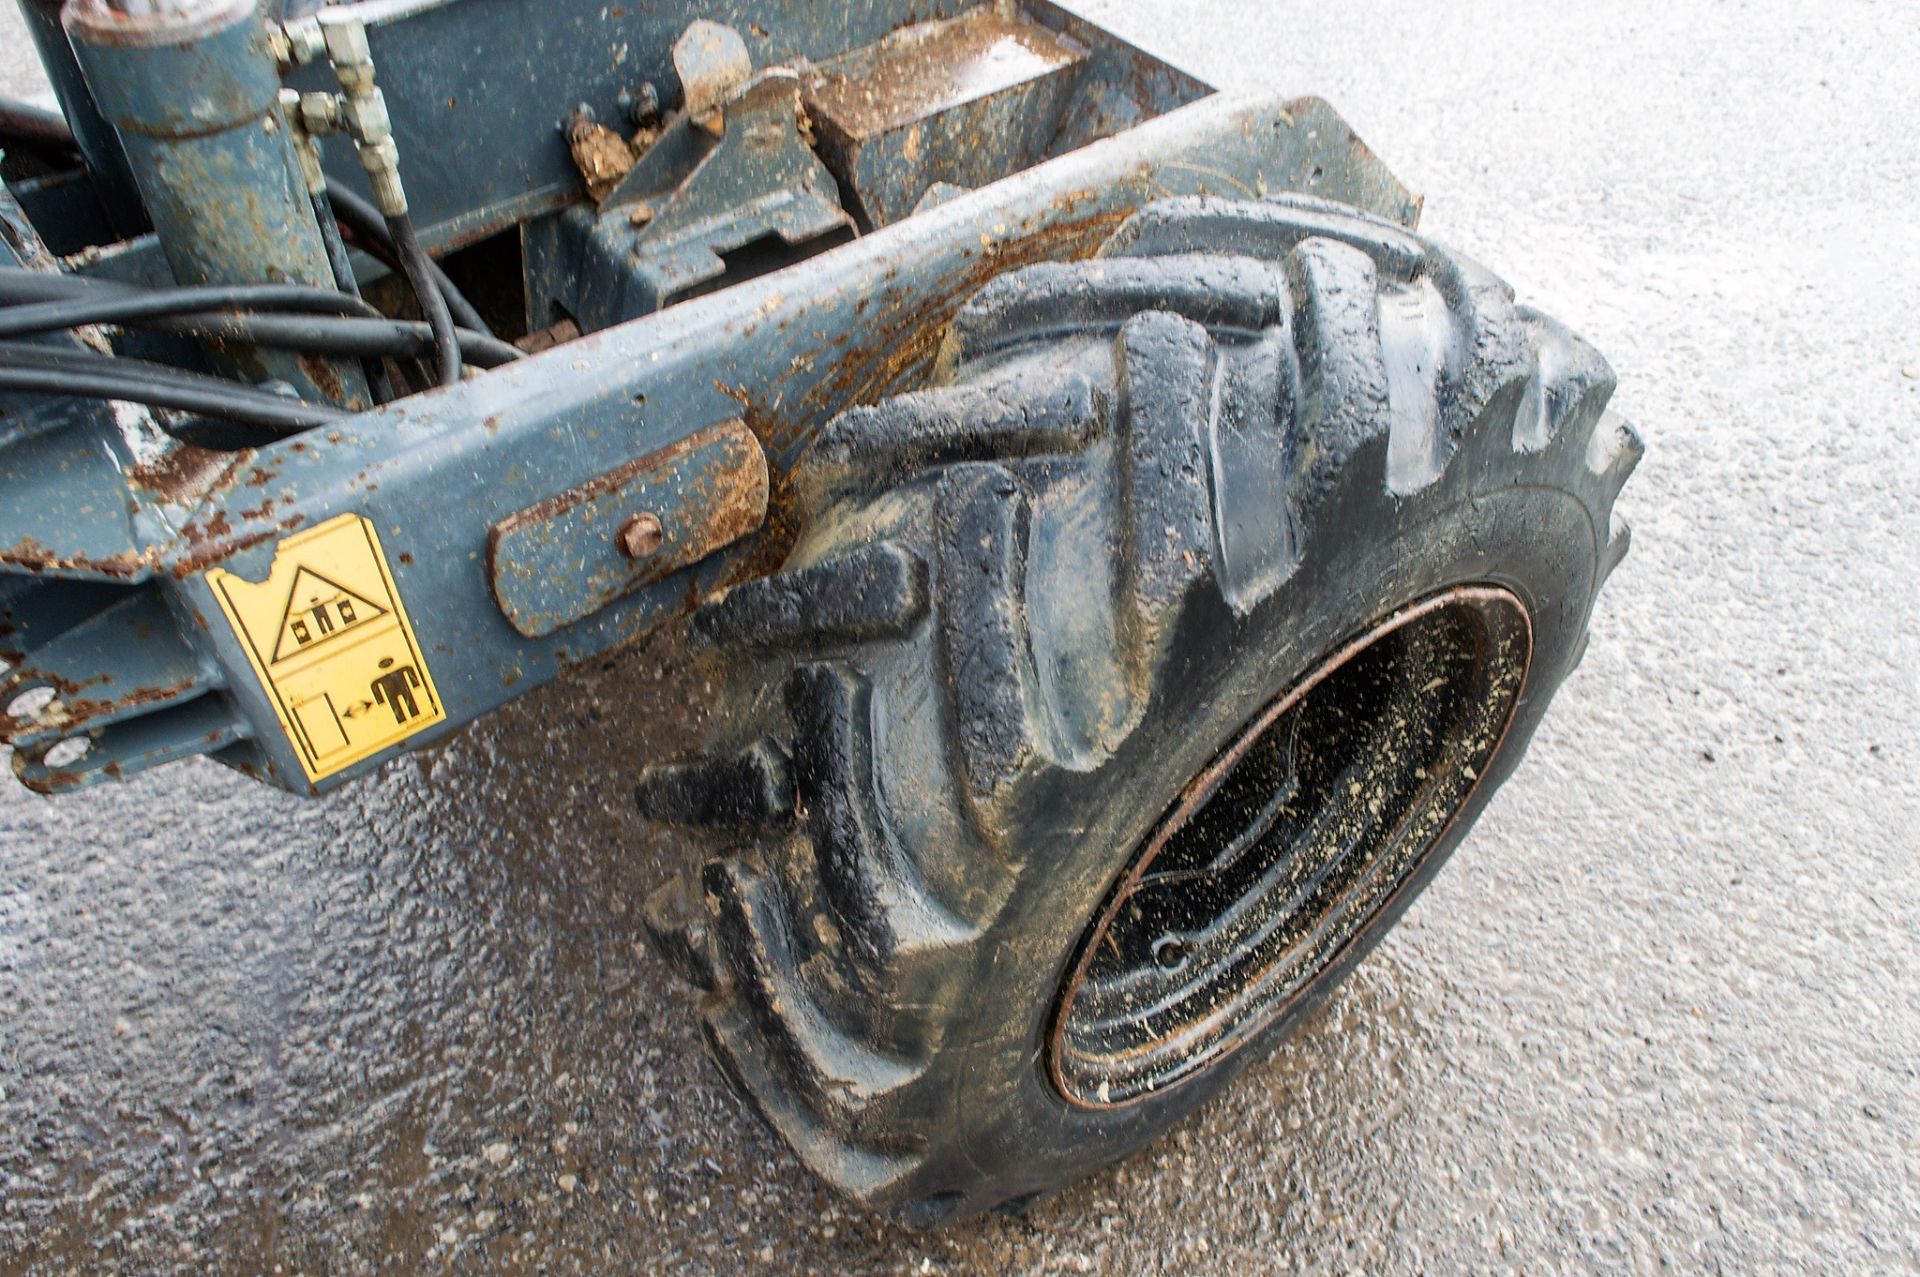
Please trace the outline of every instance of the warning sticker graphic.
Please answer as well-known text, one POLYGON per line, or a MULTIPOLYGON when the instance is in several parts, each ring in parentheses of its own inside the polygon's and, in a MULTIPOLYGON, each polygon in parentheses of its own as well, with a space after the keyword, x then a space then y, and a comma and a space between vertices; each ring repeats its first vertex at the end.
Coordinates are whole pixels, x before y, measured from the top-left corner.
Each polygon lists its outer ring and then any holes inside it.
POLYGON ((311 782, 321 779, 446 719, 371 522, 356 514, 344 514, 280 542, 268 578, 259 584, 220 569, 209 570, 206 577, 270 698, 311 782))

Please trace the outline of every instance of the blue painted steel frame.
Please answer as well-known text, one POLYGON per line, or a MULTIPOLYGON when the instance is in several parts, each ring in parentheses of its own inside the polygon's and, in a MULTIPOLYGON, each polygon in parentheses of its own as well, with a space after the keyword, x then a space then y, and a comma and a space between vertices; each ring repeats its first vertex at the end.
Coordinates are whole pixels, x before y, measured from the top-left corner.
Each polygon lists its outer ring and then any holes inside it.
MULTIPOLYGON (((953 17, 982 3, 973 0, 705 0, 697 6, 648 0, 567 0, 376 0, 360 5, 405 163, 408 190, 423 241, 436 250, 455 247, 578 199, 580 181, 557 126, 580 104, 608 123, 620 124, 622 95, 649 81, 665 89, 676 82, 669 50, 691 16, 726 23, 744 35, 756 68, 827 58, 871 42, 907 22, 953 17)), ((1198 99, 1211 91, 1208 85, 1045 0, 1022 3, 1025 16, 1076 38, 1091 51, 1091 76, 1111 91, 1095 94, 1079 135, 1062 139, 1070 147, 1198 99)), ((350 154, 336 149, 327 156, 331 175, 363 190, 365 177, 350 154)), ((323 68, 307 68, 290 82, 305 88, 331 88, 323 68)))
MULTIPOLYGON (((1086 257, 1131 213, 1158 197, 1311 192, 1411 224, 1418 205, 1324 102, 1217 96, 1202 99, 781 271, 558 346, 535 357, 266 447, 227 454, 175 448, 157 460, 144 451, 174 446, 148 422, 95 411, 84 422, 47 400, 39 423, 90 451, 83 472, 126 479, 112 534, 56 553, 20 542, 0 547, 0 574, 0 610, 48 576, 57 590, 100 590, 146 617, 173 616, 180 636, 161 661, 127 656, 88 720, 66 722, 94 744, 85 760, 57 767, 41 756, 60 728, 17 737, 16 771, 35 789, 69 789, 198 749, 294 792, 328 790, 690 610, 705 596, 780 562, 799 515, 782 503, 785 476, 824 424, 840 411, 923 383, 951 314, 990 277, 1031 262, 1086 257), (203 574, 212 567, 263 580, 280 539, 348 511, 375 523, 447 712, 446 722, 316 784, 309 783, 203 574), (764 447, 774 495, 766 526, 735 544, 539 638, 518 631, 496 605, 487 553, 490 530, 510 517, 736 417, 764 447)), ((511 221, 557 193, 562 179, 547 149, 535 164, 504 146, 416 130, 409 182, 442 243, 511 221)), ((441 85, 479 57, 522 56, 511 40, 477 52, 486 24, 461 25, 461 18, 495 13, 507 0, 389 6, 425 76, 443 60, 441 85), (467 44, 442 46, 441 15, 467 44)), ((1080 127, 1095 133, 1134 124, 1128 113, 1204 93, 1204 86, 1108 38, 1097 52, 1108 76, 1146 78, 1144 86, 1094 96, 1080 127)), ((883 31, 899 7, 873 0, 848 7, 846 27, 822 37, 831 52, 883 31)), ((48 502, 50 490, 25 488, 0 456, 0 502, 48 502)), ((811 51, 769 23, 767 59, 811 51)), ((807 5, 767 6, 805 30, 807 5)), ((759 6, 720 4, 752 30, 759 6)), ((572 38, 602 37, 570 7, 572 38)), ((14 675, 58 685, 62 678, 30 664, 14 675)), ((376 55, 401 60, 394 27, 376 55)), ((528 66, 557 55, 542 45, 524 55, 528 66)), ((1042 3, 1035 11, 1078 24, 1042 3)), ((406 110, 431 111, 430 94, 406 110)))

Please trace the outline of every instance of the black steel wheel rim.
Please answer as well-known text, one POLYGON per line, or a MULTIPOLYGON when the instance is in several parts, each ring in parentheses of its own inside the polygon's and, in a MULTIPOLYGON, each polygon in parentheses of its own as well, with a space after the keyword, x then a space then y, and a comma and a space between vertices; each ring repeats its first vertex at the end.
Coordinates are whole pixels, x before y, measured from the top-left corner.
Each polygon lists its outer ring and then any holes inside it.
POLYGON ((1134 857, 1086 934, 1058 998, 1045 1054, 1050 1080, 1063 1098, 1082 1108, 1115 1108, 1166 1092, 1206 1072, 1312 993, 1345 954, 1380 926, 1475 793, 1511 722, 1531 659, 1531 623, 1519 598, 1500 586, 1468 585, 1439 592, 1384 617, 1329 653, 1248 724, 1188 785, 1134 857))

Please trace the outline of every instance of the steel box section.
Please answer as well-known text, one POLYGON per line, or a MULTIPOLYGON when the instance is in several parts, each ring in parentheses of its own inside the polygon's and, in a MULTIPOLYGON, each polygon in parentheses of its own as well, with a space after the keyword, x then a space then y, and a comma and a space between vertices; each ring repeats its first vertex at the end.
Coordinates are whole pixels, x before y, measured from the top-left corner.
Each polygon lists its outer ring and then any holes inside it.
MULTIPOLYGON (((904 25, 957 17, 980 7, 980 0, 854 0, 824 6, 807 0, 714 0, 698 8, 640 0, 551 0, 531 8, 522 0, 375 0, 360 5, 405 167, 408 193, 423 242, 436 251, 457 247, 580 199, 581 183, 558 126, 581 104, 603 123, 623 124, 622 96, 651 81, 667 94, 677 82, 671 60, 672 46, 692 15, 730 25, 744 36, 755 68, 825 61, 878 41, 904 25)), ((1046 0, 1026 0, 1022 15, 1089 48, 1085 90, 1076 96, 1055 145, 1062 152, 1194 101, 1211 92, 1208 85, 1046 0)), ((331 175, 364 192, 365 176, 347 148, 328 147, 325 158, 331 175)), ((333 88, 325 69, 309 67, 289 81, 308 90, 333 88)))
POLYGON ((909 215, 926 191, 938 183, 971 189, 1031 167, 1058 132, 1066 102, 1078 86, 1090 55, 1081 44, 1041 25, 983 8, 950 22, 918 24, 817 67, 807 75, 806 108, 823 152, 867 227, 890 224, 909 215))
MULTIPOLYGON (((70 572, 159 586, 192 645, 224 673, 225 690, 193 704, 226 703, 232 731, 204 730, 218 758, 293 792, 320 792, 368 771, 395 752, 429 743, 534 686, 682 615, 724 585, 778 565, 794 533, 784 480, 822 425, 841 410, 923 383, 952 313, 991 277, 1030 262, 1086 257, 1131 213, 1153 199, 1191 194, 1245 198, 1276 191, 1313 192, 1410 224, 1418 205, 1325 102, 1216 96, 978 191, 786 270, 581 339, 476 378, 205 467, 192 497, 175 492, 164 511, 171 538, 110 562, 67 564, 70 572), (216 565, 254 582, 267 577, 279 540, 347 511, 365 515, 376 527, 446 710, 444 723, 316 783, 309 783, 203 574, 216 565), (485 551, 499 522, 737 417, 765 448, 773 501, 759 533, 539 638, 521 634, 496 605, 485 551)), ((84 762, 65 770, 28 763, 21 775, 34 788, 60 790, 102 779, 84 762)), ((142 729, 137 719, 106 729, 96 754, 133 770, 112 736, 142 729)))

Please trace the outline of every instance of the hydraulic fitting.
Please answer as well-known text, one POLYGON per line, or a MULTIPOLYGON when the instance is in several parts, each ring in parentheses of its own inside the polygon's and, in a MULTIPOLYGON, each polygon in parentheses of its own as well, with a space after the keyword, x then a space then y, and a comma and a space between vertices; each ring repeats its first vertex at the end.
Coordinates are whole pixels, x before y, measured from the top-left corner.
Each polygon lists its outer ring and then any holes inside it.
POLYGON ((325 43, 327 54, 342 89, 339 116, 343 128, 354 141, 380 211, 388 217, 403 216, 409 207, 398 169, 398 154, 384 97, 375 83, 375 69, 363 20, 349 9, 326 9, 317 18, 325 43))
MULTIPOLYGON (((332 288, 334 277, 302 173, 303 163, 280 111, 280 77, 268 31, 254 0, 177 0, 136 13, 103 0, 72 0, 64 8, 64 25, 104 117, 116 128, 141 197, 175 280, 181 284, 290 282, 332 288)), ((250 380, 288 382, 310 401, 365 401, 359 370, 341 363, 329 371, 290 352, 218 344, 210 352, 226 370, 250 380)))

